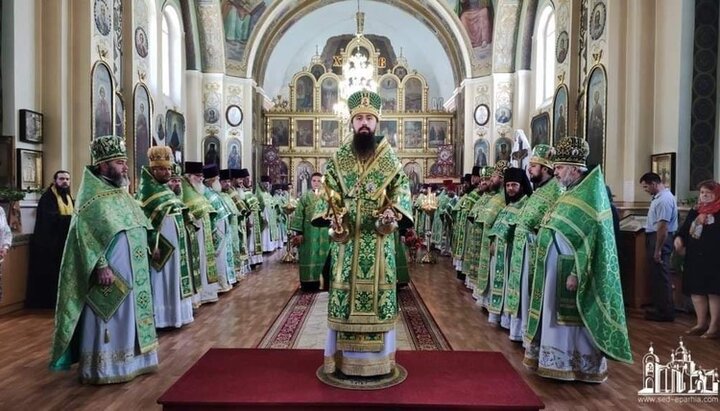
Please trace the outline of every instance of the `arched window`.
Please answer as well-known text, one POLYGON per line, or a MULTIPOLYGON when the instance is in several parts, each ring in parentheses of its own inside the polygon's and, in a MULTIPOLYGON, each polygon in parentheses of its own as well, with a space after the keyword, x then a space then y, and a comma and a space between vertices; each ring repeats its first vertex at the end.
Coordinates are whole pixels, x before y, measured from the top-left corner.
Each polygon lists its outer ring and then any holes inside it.
POLYGON ((534 63, 535 71, 535 97, 536 107, 540 107, 553 97, 554 90, 555 62, 555 48, 556 32, 555 13, 551 4, 547 2, 540 13, 535 33, 535 59, 534 63))
POLYGON ((184 66, 182 51, 182 33, 179 15, 176 9, 172 5, 167 5, 162 12, 161 27, 160 37, 161 41, 160 47, 161 59, 160 67, 161 87, 162 94, 179 105, 181 101, 182 70, 184 66))

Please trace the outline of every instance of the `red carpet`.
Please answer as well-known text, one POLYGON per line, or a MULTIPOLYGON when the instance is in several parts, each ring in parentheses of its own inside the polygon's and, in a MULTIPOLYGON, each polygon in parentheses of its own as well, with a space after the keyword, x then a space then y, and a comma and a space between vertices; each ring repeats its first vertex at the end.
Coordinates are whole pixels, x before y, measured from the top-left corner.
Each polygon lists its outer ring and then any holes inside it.
POLYGON ((408 379, 401 384, 387 389, 374 391, 354 391, 335 388, 325 385, 316 378, 315 371, 323 362, 322 350, 211 349, 157 400, 167 410, 202 410, 235 408, 268 410, 343 409, 403 409, 433 408, 445 410, 460 409, 508 409, 519 410, 543 408, 543 404, 507 361, 501 353, 494 352, 430 351, 399 351, 396 360, 408 370, 408 379))

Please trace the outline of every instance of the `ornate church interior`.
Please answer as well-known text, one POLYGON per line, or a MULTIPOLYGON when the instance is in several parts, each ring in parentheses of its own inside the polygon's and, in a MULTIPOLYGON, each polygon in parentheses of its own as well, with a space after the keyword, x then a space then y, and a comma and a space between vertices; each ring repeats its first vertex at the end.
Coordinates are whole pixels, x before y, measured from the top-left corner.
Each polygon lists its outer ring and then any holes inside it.
MULTIPOLYGON (((556 146, 570 136, 587 143, 586 170, 599 169, 608 194, 605 208, 591 217, 600 222, 614 206, 619 218, 613 271, 620 274, 617 293, 624 306, 632 363, 607 360, 607 379, 600 384, 544 378, 526 368, 524 343, 510 340, 506 329, 488 321, 488 311, 460 278, 454 253, 432 241, 430 229, 417 257, 408 253, 406 289, 398 291, 398 362, 403 351, 498 352, 546 409, 709 409, 717 406, 719 333, 687 333, 696 323, 695 293, 682 292, 688 268, 673 257, 668 276, 675 321, 648 321, 643 311, 654 302, 653 265, 648 221, 655 196, 640 182, 649 171, 657 175, 676 201, 677 233, 701 201, 701 183, 720 180, 719 4, 711 0, 1 0, 0 201, 12 241, 0 260, 0 358, 0 409, 172 409, 157 401, 210 349, 324 349, 329 293, 300 290, 291 223, 296 201, 317 190, 312 175, 332 171, 336 156, 354 139, 349 96, 366 89, 378 94, 382 103, 375 133, 390 145, 413 200, 443 186, 443 195, 502 162, 527 169, 538 145, 556 146), (82 384, 75 372, 52 372, 48 368, 55 324, 59 266, 65 242, 47 239, 58 258, 54 278, 33 276, 34 242, 44 242, 39 226, 42 198, 56 182, 59 170, 68 176, 77 216, 80 184, 98 160, 93 142, 110 135, 120 137, 126 151, 127 192, 143 205, 144 171, 154 167, 153 147, 167 150, 174 177, 191 175, 187 164, 215 165, 221 175, 247 169, 246 190, 260 193, 265 182, 285 200, 275 200, 279 234, 276 244, 268 248, 258 240, 258 264, 248 252, 247 271, 237 271, 237 283, 210 303, 193 303, 192 323, 157 329, 158 369, 125 382, 103 386, 82 384), (685 405, 675 401, 643 405, 642 389, 650 389, 646 354, 653 353, 656 369, 673 369, 677 347, 688 347, 716 396, 685 405), (28 296, 39 287, 51 295, 53 307, 33 307, 28 296), (292 316, 303 320, 288 332, 292 316)), ((251 391, 259 389, 249 382, 214 381, 218 391, 251 391)), ((241 216, 237 220, 246 249, 251 228, 241 216)), ((261 211, 255 231, 270 224, 261 211)), ((479 371, 473 377, 492 387, 493 383, 479 371)), ((710 315, 718 297, 710 292, 710 315)), ((278 363, 262 365, 266 370, 285 366, 278 363)))

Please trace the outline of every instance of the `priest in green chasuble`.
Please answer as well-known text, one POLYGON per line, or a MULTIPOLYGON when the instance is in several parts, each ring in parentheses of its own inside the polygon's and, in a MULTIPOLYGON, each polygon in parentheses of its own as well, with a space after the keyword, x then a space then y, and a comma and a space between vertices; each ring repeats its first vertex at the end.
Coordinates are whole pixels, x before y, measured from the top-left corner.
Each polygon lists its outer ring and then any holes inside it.
POLYGON ((83 383, 102 384, 125 382, 156 369, 158 365, 157 349, 158 345, 153 316, 153 303, 150 278, 147 235, 152 226, 135 199, 128 194, 127 158, 124 140, 114 135, 94 138, 91 148, 93 163, 84 169, 61 265, 50 366, 52 370, 67 370, 74 362, 79 362, 80 379, 83 383))
POLYGON ((413 223, 412 208, 408 179, 394 150, 384 137, 375 135, 380 115, 381 99, 377 93, 361 90, 351 95, 348 100, 353 131, 353 138, 340 147, 328 163, 323 190, 324 201, 318 202, 312 224, 330 227, 331 251, 332 258, 328 307, 328 337, 325 347, 324 373, 332 374, 338 371, 344 375, 357 376, 380 376, 395 372, 395 324, 398 312, 396 285, 396 251, 395 230, 411 227, 413 223))
POLYGON ((320 286, 320 280, 323 268, 328 255, 330 243, 327 228, 317 227, 311 224, 318 200, 322 201, 320 197, 320 189, 322 182, 322 174, 314 173, 311 177, 311 191, 307 191, 297 202, 297 206, 288 227, 296 234, 292 237, 292 244, 298 247, 299 265, 299 273, 301 288, 306 291, 317 291, 320 286))
POLYGON ((185 225, 183 214, 189 212, 184 204, 166 184, 170 179, 173 163, 173 153, 169 146, 155 146, 148 149, 149 166, 142 166, 140 180, 136 196, 145 214, 151 220, 154 230, 149 239, 151 258, 150 268, 153 294, 155 323, 157 328, 173 327, 178 328, 193 321, 192 302, 191 298, 193 294, 192 276, 188 249, 184 233, 185 225))
POLYGON ((526 348, 523 363, 543 377, 565 380, 577 380, 587 382, 604 382, 607 378, 607 357, 619 361, 632 363, 619 271, 619 265, 614 235, 612 215, 604 179, 599 166, 587 171, 586 160, 589 153, 588 142, 576 137, 565 137, 555 147, 554 163, 556 177, 564 190, 551 210, 543 217, 538 234, 527 329, 525 336, 526 348))

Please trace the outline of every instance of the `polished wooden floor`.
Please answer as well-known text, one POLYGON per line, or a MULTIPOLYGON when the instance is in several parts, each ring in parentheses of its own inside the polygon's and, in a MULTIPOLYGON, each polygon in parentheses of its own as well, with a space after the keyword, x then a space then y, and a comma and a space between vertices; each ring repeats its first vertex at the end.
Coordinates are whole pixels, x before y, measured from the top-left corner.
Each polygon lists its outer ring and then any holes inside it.
MULTIPOLYGON (((79 383, 76 372, 54 373, 48 371, 47 366, 53 320, 51 312, 21 312, 0 317, 0 410, 24 410, 59 409, 77 410, 138 409, 145 410, 160 409, 155 400, 210 347, 255 347, 297 287, 296 266, 280 264, 278 252, 232 291, 222 296, 219 302, 201 307, 193 324, 182 329, 160 332, 160 370, 156 373, 140 377, 128 383, 108 386, 84 386, 79 383)), ((641 409, 637 394, 642 384, 642 359, 651 341, 662 362, 669 361, 670 351, 678 346, 678 338, 691 324, 691 316, 680 316, 675 323, 652 323, 642 320, 639 314, 632 313, 629 320, 631 341, 635 362, 632 366, 611 362, 609 380, 603 384, 566 383, 540 378, 526 371, 521 362, 523 352, 520 345, 509 341, 505 332, 488 325, 486 314, 476 307, 469 291, 457 281, 448 259, 444 258, 436 265, 413 266, 411 276, 416 287, 454 350, 500 350, 551 410, 641 409)), ((689 337, 684 339, 694 358, 703 368, 717 368, 720 363, 720 341, 689 337)), ((670 403, 645 405, 643 409, 718 409, 720 404, 670 403)), ((236 390, 252 390, 253 386, 236 386, 236 390)))

